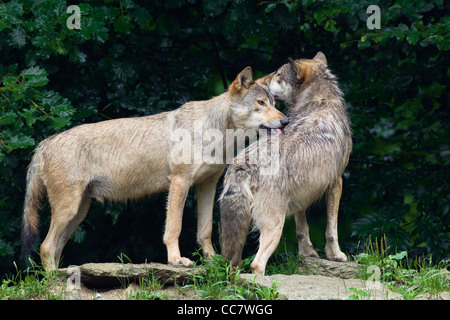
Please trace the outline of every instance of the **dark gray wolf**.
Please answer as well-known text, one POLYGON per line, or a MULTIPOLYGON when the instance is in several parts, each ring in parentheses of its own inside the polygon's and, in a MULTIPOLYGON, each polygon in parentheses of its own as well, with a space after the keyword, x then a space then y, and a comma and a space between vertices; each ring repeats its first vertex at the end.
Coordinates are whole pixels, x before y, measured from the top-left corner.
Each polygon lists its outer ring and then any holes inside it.
POLYGON ((38 232, 38 211, 42 194, 46 191, 51 208, 51 221, 48 233, 40 248, 41 259, 46 269, 56 269, 66 243, 87 214, 92 198, 102 202, 106 199, 117 201, 140 198, 152 194, 168 191, 167 212, 164 240, 168 253, 168 263, 176 265, 191 265, 191 261, 181 256, 178 241, 182 226, 182 215, 186 197, 191 186, 196 186, 198 210, 198 225, 197 240, 206 254, 215 254, 211 241, 212 213, 216 184, 226 165, 225 161, 213 161, 209 158, 197 157, 198 150, 190 154, 191 147, 209 147, 211 141, 195 139, 205 131, 211 131, 216 139, 223 139, 210 150, 222 155, 225 144, 223 136, 227 130, 246 129, 282 129, 288 121, 284 115, 274 108, 274 99, 265 85, 253 81, 251 68, 247 67, 236 78, 227 92, 206 101, 189 102, 174 111, 138 118, 125 118, 78 126, 50 137, 41 142, 36 149, 28 170, 22 226, 22 243, 24 254, 30 254, 38 232), (184 139, 173 138, 173 132, 181 132, 184 139))
POLYGON ((309 232, 305 212, 308 207, 326 193, 327 224, 326 233, 326 254, 329 260, 346 261, 346 255, 339 249, 337 227, 338 208, 342 189, 342 174, 347 165, 352 147, 351 132, 345 103, 335 78, 328 69, 325 55, 320 52, 311 60, 291 60, 277 71, 260 80, 265 82, 276 99, 284 100, 288 105, 288 116, 290 123, 285 129, 285 133, 279 136, 279 168, 271 175, 261 173, 261 167, 271 165, 266 156, 269 140, 255 142, 237 156, 226 172, 223 191, 220 198, 221 222, 221 243, 223 256, 231 262, 232 267, 240 266, 242 251, 251 222, 256 230, 260 230, 260 242, 259 249, 251 266, 254 273, 264 274, 267 261, 278 245, 286 216, 295 216, 299 253, 305 256, 318 257, 309 238, 309 232), (258 158, 257 165, 248 160, 258 158))

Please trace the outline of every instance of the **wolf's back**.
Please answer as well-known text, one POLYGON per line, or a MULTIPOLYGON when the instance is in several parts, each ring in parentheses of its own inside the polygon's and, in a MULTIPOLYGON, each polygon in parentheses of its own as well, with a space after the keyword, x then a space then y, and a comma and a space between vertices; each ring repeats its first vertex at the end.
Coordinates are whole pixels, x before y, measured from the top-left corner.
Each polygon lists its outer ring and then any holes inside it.
POLYGON ((220 222, 220 234, 222 250, 222 254, 224 258, 231 261, 232 266, 240 266, 243 247, 245 243, 251 221, 251 205, 253 197, 251 190, 251 172, 248 168, 231 165, 226 173, 224 181, 224 189, 220 197, 220 209, 221 213, 220 222))

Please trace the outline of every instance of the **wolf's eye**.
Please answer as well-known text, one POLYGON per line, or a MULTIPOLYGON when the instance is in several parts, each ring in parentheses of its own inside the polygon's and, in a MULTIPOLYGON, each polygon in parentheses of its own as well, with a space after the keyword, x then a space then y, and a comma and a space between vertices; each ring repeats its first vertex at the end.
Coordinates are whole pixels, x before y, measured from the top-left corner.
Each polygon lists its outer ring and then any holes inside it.
POLYGON ((266 105, 265 104, 265 101, 263 100, 257 100, 258 104, 262 106, 266 105))

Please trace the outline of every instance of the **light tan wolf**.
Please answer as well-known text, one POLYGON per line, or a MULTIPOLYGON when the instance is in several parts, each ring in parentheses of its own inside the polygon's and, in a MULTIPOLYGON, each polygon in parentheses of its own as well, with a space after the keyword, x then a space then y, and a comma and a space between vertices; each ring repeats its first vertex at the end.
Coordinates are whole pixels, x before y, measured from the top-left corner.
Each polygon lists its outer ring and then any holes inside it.
MULTIPOLYGON (((54 269, 58 267, 62 251, 66 243, 87 214, 92 198, 102 202, 106 199, 117 201, 140 198, 152 194, 168 191, 166 225, 163 239, 168 251, 168 263, 176 265, 191 265, 191 261, 181 256, 178 241, 182 226, 182 214, 189 188, 194 185, 197 193, 198 217, 197 240, 206 254, 214 254, 211 238, 212 226, 212 214, 216 185, 226 165, 225 161, 214 162, 195 159, 188 154, 189 161, 179 161, 180 144, 189 147, 198 142, 194 139, 201 133, 193 130, 215 130, 222 134, 231 129, 245 129, 272 128, 280 131, 288 122, 287 118, 274 107, 274 99, 267 87, 253 81, 251 68, 247 67, 233 81, 228 91, 207 101, 188 102, 176 110, 144 117, 125 118, 78 126, 50 137, 41 142, 36 149, 28 170, 22 226, 22 244, 25 255, 31 253, 38 231, 38 211, 42 195, 46 189, 51 209, 51 221, 48 233, 40 248, 41 258, 46 269, 54 269), (176 140, 170 135, 177 131, 184 130, 184 140, 176 140)), ((200 139, 200 147, 208 146, 208 141, 200 139)))
POLYGON ((288 116, 290 123, 285 129, 285 133, 279 136, 279 169, 272 175, 261 175, 261 167, 269 163, 265 156, 268 140, 255 142, 237 156, 226 172, 223 191, 220 198, 221 222, 221 243, 223 256, 230 261, 233 267, 240 266, 242 251, 250 225, 253 220, 253 227, 261 232, 259 249, 251 266, 253 273, 264 274, 267 261, 278 245, 286 216, 295 216, 299 253, 305 256, 319 257, 310 240, 305 210, 326 192, 327 227, 326 232, 326 254, 329 260, 346 261, 347 257, 340 249, 338 243, 337 222, 339 202, 342 190, 342 174, 347 165, 352 147, 351 132, 345 103, 335 78, 328 69, 325 55, 320 52, 311 60, 291 60, 277 71, 262 79, 268 86, 275 98, 283 100, 288 104, 288 116), (248 159, 259 153, 258 164, 251 164, 248 159))

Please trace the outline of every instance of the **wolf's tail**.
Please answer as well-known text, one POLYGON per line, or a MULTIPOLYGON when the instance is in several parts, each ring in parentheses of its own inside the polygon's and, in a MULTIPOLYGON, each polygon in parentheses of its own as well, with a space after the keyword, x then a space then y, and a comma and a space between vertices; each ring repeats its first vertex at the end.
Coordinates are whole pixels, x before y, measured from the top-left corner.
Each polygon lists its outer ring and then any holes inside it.
POLYGON ((221 215, 220 220, 220 234, 222 250, 222 254, 224 258, 230 260, 232 267, 241 266, 241 261, 242 251, 245 243, 251 221, 251 206, 253 198, 250 186, 251 178, 251 172, 244 169, 231 166, 227 172, 224 182, 224 189, 219 199, 221 215))
POLYGON ((37 172, 36 173, 35 155, 28 169, 26 181, 26 191, 22 221, 21 230, 21 236, 22 254, 27 258, 32 253, 36 238, 39 232, 39 219, 38 210, 40 209, 41 201, 40 201, 45 188, 43 181, 37 172))

